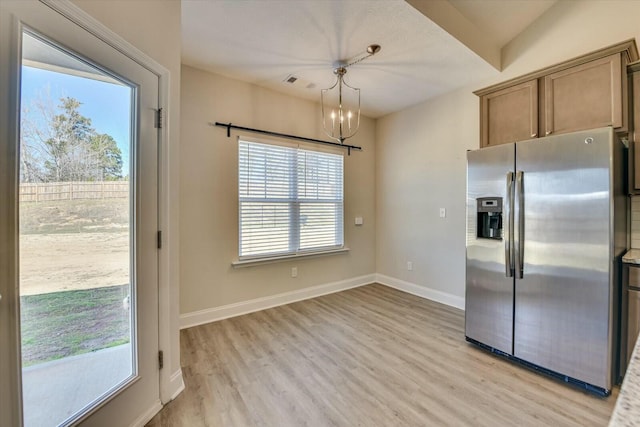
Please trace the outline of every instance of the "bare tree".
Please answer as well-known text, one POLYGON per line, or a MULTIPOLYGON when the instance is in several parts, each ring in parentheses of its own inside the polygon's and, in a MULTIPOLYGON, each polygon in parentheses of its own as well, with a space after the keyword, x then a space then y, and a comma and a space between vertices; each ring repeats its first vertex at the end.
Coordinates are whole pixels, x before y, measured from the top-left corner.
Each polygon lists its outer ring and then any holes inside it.
POLYGON ((116 142, 110 135, 100 134, 92 127, 90 119, 79 113, 81 103, 72 97, 62 97, 57 107, 53 107, 49 97, 44 100, 39 99, 23 109, 21 135, 21 182, 55 181, 75 181, 112 180, 122 178, 122 156, 116 142))
POLYGON ((56 109, 50 97, 49 89, 45 88, 43 92, 28 105, 23 105, 21 116, 20 141, 20 178, 21 182, 41 182, 46 180, 45 176, 44 163, 48 156, 45 141, 51 137, 51 128, 49 125, 53 120, 56 109))

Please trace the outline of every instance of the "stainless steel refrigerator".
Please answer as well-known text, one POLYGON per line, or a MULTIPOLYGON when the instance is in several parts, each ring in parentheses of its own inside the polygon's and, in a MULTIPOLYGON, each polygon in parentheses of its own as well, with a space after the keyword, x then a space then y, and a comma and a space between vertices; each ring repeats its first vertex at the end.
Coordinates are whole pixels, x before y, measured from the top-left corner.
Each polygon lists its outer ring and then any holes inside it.
POLYGON ((623 188, 624 172, 623 167, 624 147, 611 128, 607 127, 507 144, 468 152, 465 332, 467 340, 518 361, 600 394, 608 395, 616 378, 621 257, 626 247, 626 196, 623 188))

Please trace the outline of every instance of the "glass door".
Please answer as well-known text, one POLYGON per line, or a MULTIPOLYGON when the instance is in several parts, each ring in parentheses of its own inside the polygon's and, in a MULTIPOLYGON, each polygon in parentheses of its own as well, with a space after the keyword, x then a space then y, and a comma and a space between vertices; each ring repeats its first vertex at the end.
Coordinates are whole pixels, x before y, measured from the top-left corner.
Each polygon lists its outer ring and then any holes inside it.
POLYGON ((131 307, 133 252, 132 232, 134 228, 130 169, 132 128, 135 124, 132 113, 135 88, 85 64, 63 50, 25 30, 22 39, 21 113, 19 163, 19 270, 21 350, 24 426, 37 426, 65 423, 135 374, 134 354, 131 344, 135 340, 134 318, 131 307))
POLYGON ((157 228, 157 131, 153 123, 158 103, 158 77, 54 11, 37 2, 11 2, 14 21, 13 40, 19 63, 17 107, 20 112, 18 139, 15 149, 17 222, 13 230, 17 248, 17 292, 12 296, 18 308, 14 316, 17 323, 23 422, 25 426, 69 425, 88 418, 97 424, 129 425, 144 411, 158 402, 158 317, 156 232, 157 228))

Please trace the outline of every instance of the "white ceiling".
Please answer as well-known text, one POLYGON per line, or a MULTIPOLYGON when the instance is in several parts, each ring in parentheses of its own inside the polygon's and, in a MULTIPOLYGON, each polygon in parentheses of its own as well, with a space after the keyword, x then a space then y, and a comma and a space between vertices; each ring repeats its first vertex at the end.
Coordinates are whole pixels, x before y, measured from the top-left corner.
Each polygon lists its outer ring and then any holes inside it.
POLYGON ((508 43, 548 9, 558 0, 448 0, 451 4, 467 18, 479 27, 501 47, 508 43))
POLYGON ((361 89, 362 114, 375 118, 394 112, 471 83, 485 80, 497 74, 494 61, 482 57, 483 51, 476 46, 479 41, 498 50, 554 4, 555 0, 410 0, 420 11, 402 0, 182 0, 182 60, 184 64, 255 84, 295 96, 318 101, 320 88, 330 87, 336 81, 332 71, 336 61, 346 60, 364 52, 367 46, 374 43, 382 45, 380 53, 349 68, 345 79, 350 85, 361 89), (299 79, 294 86, 283 82, 291 74, 299 79), (431 19, 424 15, 435 9, 431 19), (464 34, 453 30, 457 26, 464 34))

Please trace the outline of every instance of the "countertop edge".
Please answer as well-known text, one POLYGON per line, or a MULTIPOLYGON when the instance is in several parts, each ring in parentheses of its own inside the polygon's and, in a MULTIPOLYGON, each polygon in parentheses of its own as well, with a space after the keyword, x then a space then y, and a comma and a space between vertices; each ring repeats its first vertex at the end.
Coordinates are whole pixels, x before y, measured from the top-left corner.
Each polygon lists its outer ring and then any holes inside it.
POLYGON ((629 264, 640 264, 640 249, 630 249, 623 255, 622 260, 623 262, 629 264))

